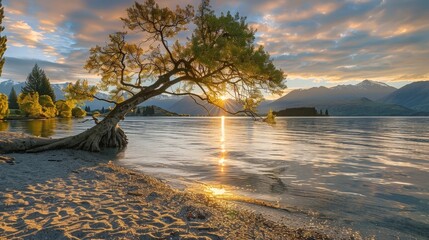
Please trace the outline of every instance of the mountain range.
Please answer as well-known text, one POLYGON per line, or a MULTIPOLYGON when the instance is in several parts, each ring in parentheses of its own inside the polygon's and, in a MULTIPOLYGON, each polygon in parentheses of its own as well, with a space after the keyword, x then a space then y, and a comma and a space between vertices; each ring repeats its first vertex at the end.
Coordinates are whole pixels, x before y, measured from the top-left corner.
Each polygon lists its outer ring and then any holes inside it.
POLYGON ((421 91, 419 95, 429 95, 429 80, 416 85, 413 83, 397 89, 384 83, 369 80, 365 80, 355 85, 340 85, 329 88, 325 87, 316 87, 308 89, 300 89, 292 91, 271 103, 259 108, 260 113, 266 112, 270 109, 277 111, 287 108, 302 107, 315 107, 322 110, 328 109, 330 115, 341 116, 396 116, 419 115, 426 115, 421 112, 428 111, 423 108, 416 108, 417 104, 423 105, 429 103, 429 98, 424 99, 423 97, 417 99, 411 104, 406 105, 402 103, 406 95, 413 99, 417 96, 411 96, 417 91, 410 90, 418 87, 427 86, 426 91, 421 91), (400 95, 401 99, 397 98, 397 94, 403 92, 404 89, 410 88, 409 92, 400 95))
MULTIPOLYGON (((258 108, 258 113, 262 115, 266 113, 271 109, 277 111, 288 108, 303 107, 315 107, 319 110, 328 110, 330 115, 337 116, 399 116, 422 115, 429 115, 429 81, 414 82, 398 89, 381 82, 366 80, 354 85, 340 85, 332 87, 315 87, 307 89, 300 89, 294 90, 276 100, 267 101, 263 101, 258 108)), ((199 100, 194 101, 190 96, 183 97, 179 96, 159 95, 145 102, 139 106, 156 106, 178 114, 201 115, 222 115, 226 114, 224 111, 206 102, 199 100)), ((9 80, 0 82, 0 93, 9 94, 13 85, 18 94, 25 83, 19 83, 9 80)), ((239 103, 231 99, 224 100, 224 108, 232 112, 239 111, 242 107, 239 103)), ((85 104, 93 109, 107 108, 109 104, 105 102, 95 100, 91 102, 85 104)), ((51 84, 58 99, 64 98, 64 94, 61 89, 67 84, 51 84)), ((107 94, 99 93, 100 97, 106 98, 107 94)))

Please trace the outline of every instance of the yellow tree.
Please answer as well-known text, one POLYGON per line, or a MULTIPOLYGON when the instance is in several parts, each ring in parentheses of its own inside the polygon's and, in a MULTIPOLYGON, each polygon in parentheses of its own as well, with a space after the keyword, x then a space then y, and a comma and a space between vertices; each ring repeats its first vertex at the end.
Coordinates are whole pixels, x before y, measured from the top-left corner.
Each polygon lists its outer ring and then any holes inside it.
POLYGON ((211 8, 208 1, 204 1, 196 10, 190 5, 173 9, 161 7, 153 0, 147 0, 142 3, 136 3, 127 10, 126 15, 122 20, 126 29, 129 33, 119 32, 110 35, 106 45, 93 47, 85 67, 90 72, 101 75, 101 80, 97 87, 90 87, 84 79, 67 87, 68 97, 79 101, 98 98, 95 94, 97 90, 110 91, 112 97, 104 100, 116 105, 106 117, 90 129, 75 136, 62 139, 53 140, 48 144, 31 149, 31 151, 40 151, 59 148, 72 148, 98 152, 105 147, 123 148, 127 143, 127 137, 118 124, 125 116, 139 104, 153 97, 161 94, 186 95, 204 100, 219 106, 221 96, 229 95, 241 103, 243 108, 240 113, 252 115, 254 108, 262 98, 262 92, 277 93, 284 89, 284 72, 276 67, 263 47, 255 45, 255 30, 248 25, 245 17, 228 13, 216 14, 211 8))
POLYGON ((41 117, 42 113, 42 107, 39 102, 39 94, 36 92, 32 92, 27 94, 23 93, 20 93, 18 97, 18 104, 21 111, 24 115, 28 117, 37 118, 41 117))
POLYGON ((41 116, 45 118, 54 118, 56 115, 56 107, 52 99, 49 95, 43 95, 39 97, 39 102, 42 108, 42 111, 41 116))
POLYGON ((74 102, 70 101, 62 100, 58 100, 55 104, 57 111, 57 116, 61 117, 62 118, 71 118, 72 116, 72 111, 75 106, 74 102))
POLYGON ((8 99, 6 95, 1 93, 0 94, 0 120, 7 116, 9 114, 8 99))

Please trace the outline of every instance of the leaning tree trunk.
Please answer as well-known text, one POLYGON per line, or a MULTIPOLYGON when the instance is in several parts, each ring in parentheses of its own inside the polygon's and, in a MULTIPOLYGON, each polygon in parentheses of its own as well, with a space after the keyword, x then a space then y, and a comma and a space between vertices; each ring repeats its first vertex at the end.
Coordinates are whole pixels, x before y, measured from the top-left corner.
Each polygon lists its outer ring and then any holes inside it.
POLYGON ((123 120, 126 114, 137 106, 137 105, 154 96, 160 94, 160 91, 155 90, 149 93, 145 92, 141 92, 121 103, 117 104, 115 108, 101 121, 91 128, 77 135, 59 139, 47 139, 41 138, 37 139, 33 138, 31 142, 23 147, 10 147, 2 152, 14 152, 19 151, 34 152, 38 152, 57 149, 75 149, 95 152, 100 151, 104 148, 116 148, 123 149, 128 143, 127 138, 123 130, 119 127, 118 123, 123 120))

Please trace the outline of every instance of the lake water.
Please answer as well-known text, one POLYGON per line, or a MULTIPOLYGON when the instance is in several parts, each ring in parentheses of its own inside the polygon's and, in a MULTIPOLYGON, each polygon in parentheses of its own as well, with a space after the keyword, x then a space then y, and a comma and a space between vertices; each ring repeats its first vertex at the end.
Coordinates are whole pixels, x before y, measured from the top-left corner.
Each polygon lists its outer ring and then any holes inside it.
MULTIPOLYGON (((129 147, 116 158, 118 163, 167 180, 173 183, 201 184, 218 195, 233 196, 239 195, 272 203, 279 208, 278 215, 296 213, 307 216, 315 221, 357 230, 364 236, 375 236, 379 239, 391 239, 397 237, 404 239, 426 239, 429 235, 429 118, 337 118, 333 117, 317 118, 278 118, 276 125, 269 125, 244 118, 156 118, 130 118, 121 123, 129 138, 129 147)), ((21 131, 40 136, 67 136, 84 130, 92 126, 91 122, 79 123, 83 120, 54 120, 44 120, 0 122, 0 130, 21 131)))

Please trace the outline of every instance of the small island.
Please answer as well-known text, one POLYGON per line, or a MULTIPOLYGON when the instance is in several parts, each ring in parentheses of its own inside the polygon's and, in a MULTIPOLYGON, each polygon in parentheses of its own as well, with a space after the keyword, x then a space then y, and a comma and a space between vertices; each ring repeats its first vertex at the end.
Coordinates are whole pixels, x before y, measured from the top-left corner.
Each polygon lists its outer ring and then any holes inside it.
POLYGON ((323 112, 322 110, 318 111, 317 110, 315 107, 301 107, 299 108, 287 108, 283 110, 278 111, 274 111, 273 114, 277 116, 329 116, 329 113, 327 109, 326 109, 324 113, 323 112))

